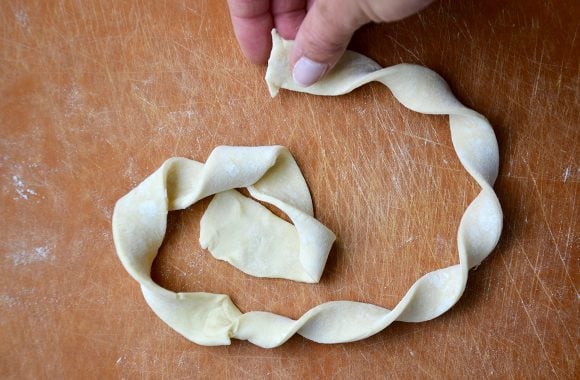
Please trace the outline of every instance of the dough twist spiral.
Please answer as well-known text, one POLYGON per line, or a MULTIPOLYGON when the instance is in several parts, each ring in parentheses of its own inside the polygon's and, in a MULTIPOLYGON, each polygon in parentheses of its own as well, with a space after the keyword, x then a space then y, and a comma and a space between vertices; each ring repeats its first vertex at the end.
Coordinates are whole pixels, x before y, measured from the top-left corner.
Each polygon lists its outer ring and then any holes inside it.
POLYGON ((215 256, 254 276, 284 278, 311 283, 318 282, 334 239, 334 234, 314 218, 310 194, 298 167, 289 152, 283 147, 217 147, 204 164, 183 158, 170 158, 154 173, 116 203, 113 218, 113 234, 118 255, 124 267, 140 285, 147 303, 163 321, 191 341, 204 345, 228 345, 231 338, 244 339, 265 348, 280 346, 296 333, 319 343, 340 343, 363 339, 382 330, 394 321, 421 322, 437 317, 453 306, 464 292, 469 269, 479 264, 496 247, 502 228, 502 210, 492 186, 498 174, 499 158, 497 142, 491 126, 482 115, 463 106, 452 94, 444 80, 434 72, 421 66, 404 64, 382 69, 373 61, 357 53, 347 52, 336 67, 322 82, 305 89, 294 85, 287 60, 291 42, 282 40, 273 30, 274 45, 265 77, 273 97, 280 88, 320 95, 341 95, 372 81, 382 82, 403 105, 415 111, 430 114, 448 114, 454 148, 463 166, 481 187, 481 191, 464 213, 458 231, 459 264, 428 273, 415 282, 393 310, 365 303, 346 301, 327 302, 310 310, 297 320, 266 312, 241 313, 228 296, 201 292, 175 293, 158 286, 150 277, 151 265, 165 236, 167 211, 185 208, 205 197, 216 194, 202 219, 200 243, 215 256), (232 190, 246 186, 254 198, 273 204, 288 215, 294 225, 279 219, 258 203, 232 190))

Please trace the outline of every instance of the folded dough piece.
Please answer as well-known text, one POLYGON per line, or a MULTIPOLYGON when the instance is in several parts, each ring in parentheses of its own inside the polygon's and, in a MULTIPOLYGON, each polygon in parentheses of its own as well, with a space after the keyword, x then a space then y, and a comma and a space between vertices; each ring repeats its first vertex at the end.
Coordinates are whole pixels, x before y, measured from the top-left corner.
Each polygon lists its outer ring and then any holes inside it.
POLYGON ((173 328, 192 341, 205 345, 228 344, 241 314, 226 295, 203 293, 174 293, 155 284, 150 277, 151 265, 164 238, 168 211, 183 209, 210 195, 216 194, 202 218, 200 242, 217 258, 225 260, 247 273, 261 277, 277 277, 312 283, 319 281, 335 237, 333 233, 314 218, 311 197, 305 181, 295 161, 286 148, 278 146, 250 147, 232 147, 223 146, 215 148, 205 164, 184 158, 171 158, 149 177, 117 202, 113 216, 113 235, 118 255, 126 270, 140 283, 145 299, 158 316, 173 328), (277 217, 259 203, 231 189, 246 187, 255 198, 273 204, 288 215, 293 225, 277 217))
POLYGON ((469 268, 478 265, 492 250, 498 242, 502 227, 501 207, 492 187, 498 172, 499 159, 497 143, 492 128, 483 116, 465 107, 455 99, 444 80, 431 70, 415 65, 399 65, 382 69, 373 61, 357 53, 348 52, 324 80, 308 88, 299 87, 293 82, 288 62, 292 42, 283 40, 273 30, 273 48, 265 77, 273 97, 280 88, 320 95, 341 95, 372 81, 378 81, 387 86, 398 100, 407 107, 421 113, 449 115, 453 145, 462 164, 483 189, 464 213, 458 231, 459 264, 429 273, 417 280, 393 310, 359 302, 345 301, 326 302, 310 310, 297 320, 262 311, 241 313, 228 296, 208 293, 175 293, 162 288, 150 279, 150 268, 165 235, 167 211, 186 207, 207 196, 217 193, 203 217, 200 241, 215 257, 226 260, 245 272, 255 276, 284 278, 307 282, 318 282, 335 235, 312 216, 312 202, 305 182, 293 158, 284 147, 217 147, 204 164, 182 158, 171 159, 136 188, 117 202, 113 217, 113 232, 118 255, 126 270, 140 283, 145 299, 158 316, 186 338, 203 345, 230 344, 230 338, 244 339, 262 347, 278 347, 296 333, 317 342, 336 343, 355 341, 377 333, 394 321, 419 322, 435 318, 453 306, 464 291, 469 268), (293 226, 275 216, 262 206, 231 189, 246 187, 255 198, 274 205, 286 213, 293 222, 293 226))

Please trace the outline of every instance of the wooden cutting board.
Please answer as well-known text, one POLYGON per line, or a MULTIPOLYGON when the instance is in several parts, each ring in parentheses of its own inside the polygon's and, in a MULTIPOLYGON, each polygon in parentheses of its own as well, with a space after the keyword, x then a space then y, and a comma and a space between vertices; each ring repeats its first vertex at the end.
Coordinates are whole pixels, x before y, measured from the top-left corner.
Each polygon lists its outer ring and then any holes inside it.
POLYGON ((244 61, 233 35, 224 1, 22 1, 10 0, 0 3, 0 212, 0 378, 368 378, 578 378, 579 346, 579 224, 580 161, 579 4, 574 0, 439 1, 420 14, 395 24, 365 27, 356 34, 351 47, 386 66, 403 62, 421 63, 442 74, 462 102, 489 117, 500 144, 501 167, 496 189, 505 213, 505 229, 497 249, 470 276, 465 294, 455 307, 436 320, 418 324, 396 323, 370 339, 349 344, 321 345, 296 336, 280 348, 265 350, 239 340, 226 347, 202 347, 188 341, 162 323, 146 305, 138 287, 117 260, 110 232, 113 203, 170 157, 183 156, 203 161, 216 145, 285 145, 293 152, 309 184, 319 219, 338 235, 320 285, 253 278, 213 258, 198 245, 199 220, 208 201, 169 215, 167 237, 152 271, 156 282, 175 291, 204 291, 229 294, 242 311, 266 310, 297 318, 311 307, 329 300, 358 300, 392 308, 414 281, 424 273, 458 262, 455 237, 461 214, 479 190, 460 165, 452 147, 446 118, 414 114, 397 103, 385 87, 374 83, 340 98, 322 98, 286 92, 271 100, 263 80, 265 69, 244 61))

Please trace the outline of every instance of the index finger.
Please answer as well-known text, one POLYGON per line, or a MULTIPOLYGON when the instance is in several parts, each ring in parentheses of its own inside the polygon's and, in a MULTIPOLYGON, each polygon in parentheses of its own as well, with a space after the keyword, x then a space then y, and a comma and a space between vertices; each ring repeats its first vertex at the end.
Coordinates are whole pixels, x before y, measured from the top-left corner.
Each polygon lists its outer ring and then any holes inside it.
POLYGON ((273 26, 273 21, 270 9, 270 0, 228 0, 228 4, 235 34, 237 38, 243 53, 251 62, 259 64, 266 63, 271 49, 271 40, 270 33, 273 26))

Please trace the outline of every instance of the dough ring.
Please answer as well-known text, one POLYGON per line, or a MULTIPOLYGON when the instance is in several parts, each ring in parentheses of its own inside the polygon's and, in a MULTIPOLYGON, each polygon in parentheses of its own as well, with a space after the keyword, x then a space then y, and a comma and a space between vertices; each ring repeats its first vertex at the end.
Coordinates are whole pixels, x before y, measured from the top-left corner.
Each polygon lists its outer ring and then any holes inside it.
POLYGON ((170 158, 154 173, 116 203, 113 219, 113 234, 118 255, 124 267, 140 285, 147 303, 162 320, 189 340, 202 345, 226 345, 233 338, 246 340, 265 348, 280 346, 296 333, 319 343, 338 343, 360 340, 379 332, 394 321, 421 322, 437 317, 453 306, 463 293, 469 269, 479 264, 497 244, 502 228, 501 207, 492 187, 498 172, 498 147, 492 128, 483 116, 465 107, 455 99, 444 80, 431 70, 419 66, 403 64, 382 69, 373 61, 355 52, 347 52, 336 67, 322 82, 304 89, 293 83, 287 59, 292 43, 281 39, 273 30, 273 48, 269 62, 266 78, 272 97, 282 88, 319 95, 341 95, 372 81, 383 82, 403 105, 415 111, 428 114, 448 114, 454 148, 463 166, 481 187, 481 192, 464 212, 458 231, 459 264, 428 273, 415 282, 393 310, 365 303, 346 301, 327 302, 310 310, 297 320, 267 312, 250 312, 242 314, 227 295, 204 293, 174 293, 154 283, 150 276, 151 265, 164 238, 168 211, 185 208, 205 197, 216 194, 202 218, 200 242, 217 258, 225 260, 247 273, 255 276, 284 278, 311 283, 318 283, 335 235, 313 217, 312 201, 302 174, 289 152, 281 146, 257 147, 218 147, 211 154, 205 164, 184 158, 170 158), (273 215, 265 207, 233 190, 247 186, 253 197, 276 206, 288 215, 293 225, 273 215))

